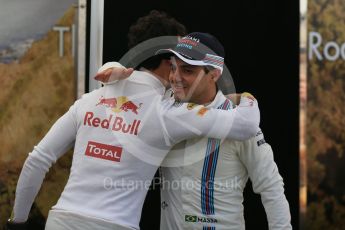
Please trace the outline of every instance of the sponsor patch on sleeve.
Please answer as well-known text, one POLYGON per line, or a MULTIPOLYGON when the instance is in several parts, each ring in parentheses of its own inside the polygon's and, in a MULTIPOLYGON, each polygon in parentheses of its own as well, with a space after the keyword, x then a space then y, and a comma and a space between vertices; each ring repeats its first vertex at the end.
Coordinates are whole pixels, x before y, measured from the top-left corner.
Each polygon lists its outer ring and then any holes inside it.
POLYGON ((266 143, 265 139, 262 139, 258 141, 257 142, 258 147, 261 145, 266 143))
POLYGON ((257 132, 256 136, 262 135, 263 134, 261 130, 257 132))

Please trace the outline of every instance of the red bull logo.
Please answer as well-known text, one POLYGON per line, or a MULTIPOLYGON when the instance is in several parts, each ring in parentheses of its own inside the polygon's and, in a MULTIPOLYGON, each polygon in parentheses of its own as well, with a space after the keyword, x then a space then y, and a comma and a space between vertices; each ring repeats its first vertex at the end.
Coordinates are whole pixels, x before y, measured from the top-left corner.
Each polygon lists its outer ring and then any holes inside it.
POLYGON ((126 112, 131 111, 135 114, 138 114, 138 110, 141 107, 142 103, 141 103, 138 105, 136 105, 133 101, 129 100, 128 99, 126 96, 122 96, 115 98, 105 98, 102 96, 96 106, 101 105, 103 105, 112 109, 113 112, 119 113, 122 111, 126 112))
POLYGON ((132 101, 129 101, 125 102, 125 103, 121 105, 120 109, 123 111, 128 112, 126 111, 131 110, 133 113, 138 114, 137 110, 141 107, 142 103, 139 104, 139 106, 135 105, 132 101))
POLYGON ((96 106, 100 105, 104 105, 104 106, 112 108, 116 106, 117 104, 117 99, 115 98, 104 98, 103 95, 100 99, 98 104, 96 104, 96 106))

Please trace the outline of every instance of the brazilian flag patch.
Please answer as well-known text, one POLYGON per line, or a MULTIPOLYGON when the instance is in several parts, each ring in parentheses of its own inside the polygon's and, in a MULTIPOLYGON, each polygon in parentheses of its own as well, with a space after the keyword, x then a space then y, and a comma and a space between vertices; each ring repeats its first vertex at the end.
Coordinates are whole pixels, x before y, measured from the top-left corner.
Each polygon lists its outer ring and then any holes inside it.
POLYGON ((185 222, 197 222, 197 216, 191 215, 185 215, 185 222))

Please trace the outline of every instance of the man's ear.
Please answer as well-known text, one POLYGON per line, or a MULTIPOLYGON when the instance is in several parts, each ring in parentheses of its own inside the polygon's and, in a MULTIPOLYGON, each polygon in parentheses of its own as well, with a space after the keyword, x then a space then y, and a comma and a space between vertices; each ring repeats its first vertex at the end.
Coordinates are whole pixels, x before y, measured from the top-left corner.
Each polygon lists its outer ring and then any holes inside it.
POLYGON ((217 82, 218 78, 219 79, 221 75, 221 70, 220 70, 216 68, 210 71, 211 77, 214 82, 217 82))

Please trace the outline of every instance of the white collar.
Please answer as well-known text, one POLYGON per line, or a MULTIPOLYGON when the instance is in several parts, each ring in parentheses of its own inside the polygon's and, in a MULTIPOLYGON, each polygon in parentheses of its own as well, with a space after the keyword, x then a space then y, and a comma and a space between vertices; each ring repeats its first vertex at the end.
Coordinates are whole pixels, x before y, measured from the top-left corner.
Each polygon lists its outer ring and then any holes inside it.
MULTIPOLYGON (((219 90, 218 91, 213 101, 207 105, 205 106, 208 108, 217 108, 222 105, 227 98, 225 96, 222 92, 223 91, 219 90)), ((232 101, 231 104, 232 106, 232 101)))

